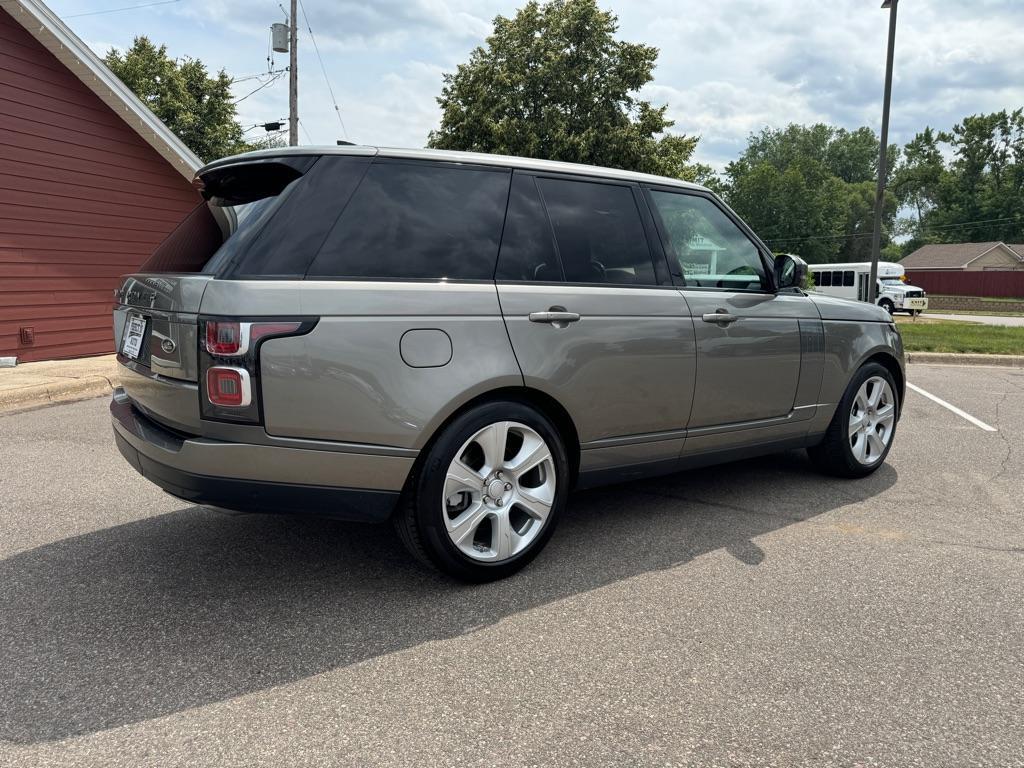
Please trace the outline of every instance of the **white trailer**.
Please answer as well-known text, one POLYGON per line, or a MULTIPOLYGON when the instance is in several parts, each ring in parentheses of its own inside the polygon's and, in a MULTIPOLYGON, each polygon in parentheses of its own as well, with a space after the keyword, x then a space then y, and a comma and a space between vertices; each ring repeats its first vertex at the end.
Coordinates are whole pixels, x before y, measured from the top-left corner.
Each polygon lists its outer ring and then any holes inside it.
MULTIPOLYGON (((812 264, 807 266, 813 276, 817 292, 835 297, 867 301, 871 262, 855 263, 812 264)), ((876 303, 891 313, 902 311, 917 315, 928 308, 928 300, 923 289, 905 283, 905 270, 901 265, 889 262, 880 262, 878 266, 877 296, 876 303)))

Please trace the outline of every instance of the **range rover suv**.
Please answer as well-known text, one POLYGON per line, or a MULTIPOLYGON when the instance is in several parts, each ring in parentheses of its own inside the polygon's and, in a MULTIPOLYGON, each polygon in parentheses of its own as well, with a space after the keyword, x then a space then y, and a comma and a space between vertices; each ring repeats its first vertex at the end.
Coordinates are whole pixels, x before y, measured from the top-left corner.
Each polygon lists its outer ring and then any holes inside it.
POLYGON ((887 312, 875 306, 805 293, 799 288, 807 266, 789 254, 773 259, 767 247, 709 190, 677 180, 596 167, 478 154, 359 147, 303 148, 258 151, 213 162, 196 173, 203 202, 118 291, 114 325, 123 382, 110 403, 116 440, 127 461, 148 480, 188 502, 241 511, 325 514, 349 520, 393 522, 412 555, 460 579, 482 581, 510 575, 537 555, 551 536, 571 489, 642 478, 785 449, 805 448, 824 471, 848 477, 866 476, 884 461, 893 440, 905 388, 902 342, 887 312))

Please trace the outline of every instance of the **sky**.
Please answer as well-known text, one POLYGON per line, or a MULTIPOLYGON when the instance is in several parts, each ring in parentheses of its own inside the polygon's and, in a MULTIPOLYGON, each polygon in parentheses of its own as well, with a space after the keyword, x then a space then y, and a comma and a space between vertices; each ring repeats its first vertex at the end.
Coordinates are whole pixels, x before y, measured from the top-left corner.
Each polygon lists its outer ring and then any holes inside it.
MULTIPOLYGON (((619 15, 619 38, 654 45, 661 50, 653 79, 640 94, 658 106, 667 104, 674 132, 701 136, 695 158, 720 170, 743 150, 748 135, 763 128, 822 121, 849 128, 880 125, 888 14, 873 0, 600 0, 600 6, 619 15)), ((422 147, 441 116, 436 102, 445 72, 452 72, 489 33, 495 15, 512 15, 521 2, 497 0, 302 0, 340 110, 340 122, 301 11, 299 15, 300 143, 332 144, 337 139, 387 146, 422 147)), ((890 140, 903 144, 926 126, 948 129, 966 115, 1024 107, 1024 60, 1018 44, 1024 27, 1024 0, 900 0, 898 16, 890 140)), ((94 13, 139 4, 147 0, 49 0, 51 8, 101 56, 111 47, 127 48, 137 34, 166 45, 171 56, 200 58, 211 70, 224 69, 236 79, 268 71, 269 25, 286 18, 277 0, 180 0, 114 13, 94 13)), ((247 127, 288 116, 286 75, 255 92, 267 79, 240 80, 233 85, 241 124, 247 127)), ((287 67, 287 54, 275 54, 274 68, 287 67)), ((246 134, 255 138, 263 133, 260 127, 246 134)))

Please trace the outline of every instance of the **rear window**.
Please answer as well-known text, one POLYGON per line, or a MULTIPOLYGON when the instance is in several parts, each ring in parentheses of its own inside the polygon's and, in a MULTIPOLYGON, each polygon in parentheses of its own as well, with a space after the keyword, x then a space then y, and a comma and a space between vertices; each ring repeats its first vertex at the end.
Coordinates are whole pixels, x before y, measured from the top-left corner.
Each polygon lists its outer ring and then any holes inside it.
POLYGON ((165 239, 141 267, 139 271, 146 273, 188 273, 201 271, 210 258, 221 245, 224 239, 224 233, 214 216, 208 203, 202 202, 165 239))
POLYGON ((510 171, 434 163, 376 161, 368 169, 306 275, 311 278, 450 279, 492 279, 508 195, 510 171))
POLYGON ((211 170, 203 176, 203 195, 208 202, 200 203, 157 248, 138 271, 145 273, 180 273, 215 272, 235 254, 246 250, 269 218, 271 211, 289 189, 316 160, 312 157, 299 157, 280 162, 260 161, 211 170))

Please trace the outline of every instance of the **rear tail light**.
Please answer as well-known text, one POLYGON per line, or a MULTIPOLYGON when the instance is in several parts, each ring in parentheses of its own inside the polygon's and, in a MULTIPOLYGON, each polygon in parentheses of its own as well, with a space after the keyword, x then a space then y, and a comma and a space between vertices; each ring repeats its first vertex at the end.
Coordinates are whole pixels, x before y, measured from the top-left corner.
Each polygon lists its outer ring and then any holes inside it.
POLYGON ((245 322, 212 318, 200 320, 200 395, 202 418, 207 419, 253 424, 261 423, 262 416, 259 398, 259 352, 262 342, 273 337, 304 335, 316 325, 316 319, 245 322))
POLYGON ((260 339, 271 336, 289 335, 298 332, 303 323, 297 321, 281 322, 250 323, 230 321, 212 321, 206 321, 205 343, 207 352, 211 355, 219 357, 231 357, 245 355, 251 346, 257 343, 260 339))
POLYGON ((242 324, 238 322, 207 321, 205 337, 206 349, 209 354, 216 356, 232 356, 244 354, 247 350, 247 338, 243 344, 242 331, 242 324))
POLYGON ((250 373, 245 369, 223 366, 215 366, 208 369, 206 375, 206 382, 207 396, 210 403, 216 406, 237 408, 250 405, 252 401, 250 373))

